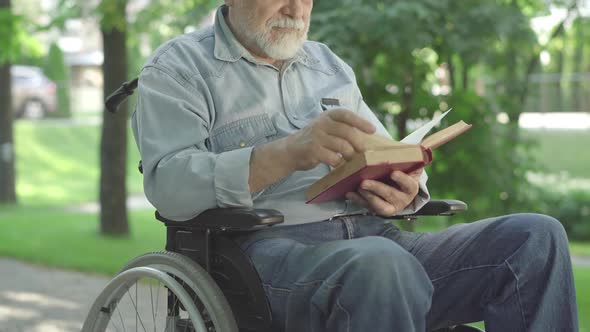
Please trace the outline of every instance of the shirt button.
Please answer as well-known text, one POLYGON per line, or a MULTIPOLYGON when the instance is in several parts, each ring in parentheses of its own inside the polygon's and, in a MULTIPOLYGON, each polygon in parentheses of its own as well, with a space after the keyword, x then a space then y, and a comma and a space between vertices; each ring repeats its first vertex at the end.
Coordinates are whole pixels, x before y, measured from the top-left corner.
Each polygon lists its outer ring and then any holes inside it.
POLYGON ((297 115, 293 115, 293 117, 296 121, 298 119, 297 115))
POLYGON ((243 148, 244 146, 245 148, 246 144, 245 142, 241 142, 240 141, 239 146, 243 148))

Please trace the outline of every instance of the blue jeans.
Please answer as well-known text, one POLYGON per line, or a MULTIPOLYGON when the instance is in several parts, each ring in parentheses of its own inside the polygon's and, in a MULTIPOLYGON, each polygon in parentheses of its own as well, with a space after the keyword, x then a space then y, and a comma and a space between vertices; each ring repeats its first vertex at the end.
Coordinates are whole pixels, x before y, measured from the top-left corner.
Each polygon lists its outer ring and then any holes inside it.
POLYGON ((326 331, 343 332, 380 331, 423 332, 454 325, 483 320, 488 332, 531 331, 578 331, 574 283, 566 233, 561 224, 553 218, 535 214, 516 214, 465 224, 455 225, 437 233, 413 233, 402 231, 382 218, 364 215, 340 217, 333 220, 306 224, 270 228, 241 237, 239 241, 260 275, 273 314, 273 331, 301 332, 306 331, 326 331))

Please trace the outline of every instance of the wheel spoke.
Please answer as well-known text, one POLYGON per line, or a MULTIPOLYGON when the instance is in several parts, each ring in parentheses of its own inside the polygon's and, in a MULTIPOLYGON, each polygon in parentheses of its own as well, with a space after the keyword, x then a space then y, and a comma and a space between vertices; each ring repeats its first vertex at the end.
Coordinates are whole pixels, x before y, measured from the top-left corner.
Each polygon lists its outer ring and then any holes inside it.
MULTIPOLYGON (((115 324, 113 324, 117 332, 119 332, 119 329, 117 325, 115 324)), ((123 327, 124 329, 124 326, 123 327)))
POLYGON ((158 314, 159 299, 160 287, 161 289, 160 285, 160 281, 158 281, 157 293, 156 302, 156 307, 155 316, 159 315, 158 314))
MULTIPOLYGON (((141 325, 143 328, 144 332, 147 332, 143 323, 141 319, 141 317, 139 317, 139 311, 137 306, 128 290, 127 292, 127 296, 128 295, 132 303, 137 314, 136 320, 136 322, 138 317, 141 325)), ((136 325, 136 331, 137 329, 137 323, 136 325)))
MULTIPOLYGON (((189 325, 188 322, 190 322, 190 318, 191 317, 187 318, 187 323, 185 325, 185 329, 184 327, 183 332, 186 332, 189 325)), ((184 289, 185 284, 183 280, 182 285, 184 289)))
POLYGON ((126 330, 122 315, 118 305, 117 306, 117 311, 123 328, 124 332, 126 332, 126 330))
POLYGON ((150 297, 152 313, 154 326, 154 332, 156 332, 156 316, 154 310, 153 296, 152 283, 150 283, 150 297))

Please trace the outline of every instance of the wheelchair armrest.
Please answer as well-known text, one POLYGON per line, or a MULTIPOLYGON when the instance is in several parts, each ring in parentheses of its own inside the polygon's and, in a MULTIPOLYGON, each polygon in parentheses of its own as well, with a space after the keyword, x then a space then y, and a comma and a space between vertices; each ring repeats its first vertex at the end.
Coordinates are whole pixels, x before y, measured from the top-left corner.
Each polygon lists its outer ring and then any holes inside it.
POLYGON ((279 224, 284 222, 284 217, 278 210, 264 209, 236 208, 213 208, 205 211, 194 218, 186 221, 175 221, 167 219, 162 216, 156 211, 156 218, 166 224, 166 226, 174 226, 186 228, 219 230, 242 231, 253 230, 279 224))
POLYGON ((461 201, 457 200, 431 200, 419 210, 413 214, 396 216, 395 215, 394 219, 412 219, 418 216, 451 216, 458 212, 467 210, 468 208, 467 204, 461 201))

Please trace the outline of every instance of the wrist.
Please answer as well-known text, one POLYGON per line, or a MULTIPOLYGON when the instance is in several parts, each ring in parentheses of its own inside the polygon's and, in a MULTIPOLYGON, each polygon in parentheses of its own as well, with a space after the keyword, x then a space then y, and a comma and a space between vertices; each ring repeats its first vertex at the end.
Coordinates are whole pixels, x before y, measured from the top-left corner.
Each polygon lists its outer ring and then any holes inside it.
POLYGON ((297 170, 296 163, 296 158, 293 158, 293 154, 289 148, 290 144, 288 138, 289 137, 283 137, 272 142, 273 148, 275 151, 275 155, 277 156, 276 161, 280 166, 283 169, 289 174, 297 170))

